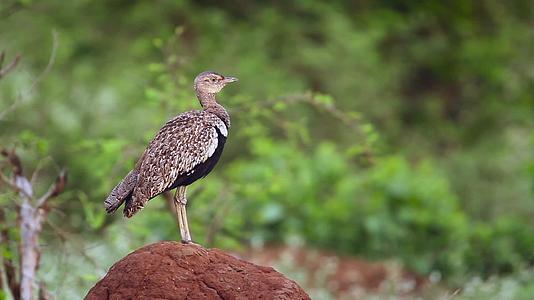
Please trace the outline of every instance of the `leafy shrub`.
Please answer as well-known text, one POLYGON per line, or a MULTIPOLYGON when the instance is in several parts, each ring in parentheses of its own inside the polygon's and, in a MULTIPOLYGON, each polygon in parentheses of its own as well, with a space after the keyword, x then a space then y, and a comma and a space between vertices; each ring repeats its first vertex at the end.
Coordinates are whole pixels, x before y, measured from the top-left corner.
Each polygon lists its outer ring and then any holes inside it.
POLYGON ((514 217, 501 217, 493 223, 483 223, 479 222, 474 225, 471 231, 470 242, 470 246, 466 254, 466 262, 469 270, 476 270, 485 276, 497 273, 508 273, 519 270, 534 264, 534 237, 532 234, 532 228, 514 217))
POLYGON ((234 211, 239 212, 241 221, 231 223, 230 231, 243 233, 253 241, 278 242, 290 240, 295 235, 303 238, 310 244, 347 253, 365 255, 377 258, 398 256, 415 269, 425 273, 437 269, 447 272, 463 270, 463 254, 467 245, 468 227, 465 215, 459 209, 457 200, 451 191, 444 176, 437 171, 431 162, 424 162, 413 168, 404 158, 394 156, 382 158, 374 165, 367 169, 358 168, 332 144, 322 143, 309 155, 297 152, 290 146, 274 142, 268 139, 255 139, 252 146, 252 159, 233 163, 227 176, 230 182, 246 182, 240 185, 232 184, 234 211))

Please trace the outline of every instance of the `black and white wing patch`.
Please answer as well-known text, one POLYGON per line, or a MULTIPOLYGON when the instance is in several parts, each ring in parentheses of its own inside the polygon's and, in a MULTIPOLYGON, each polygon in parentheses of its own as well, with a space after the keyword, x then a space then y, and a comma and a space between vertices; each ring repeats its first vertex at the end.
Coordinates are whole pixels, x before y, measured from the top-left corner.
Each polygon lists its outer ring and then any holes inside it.
POLYGON ((136 167, 138 171, 138 184, 133 191, 132 198, 125 208, 125 215, 129 217, 144 206, 147 201, 168 189, 181 185, 187 185, 206 175, 211 171, 221 155, 228 133, 228 129, 222 120, 212 114, 201 111, 193 111, 178 116, 165 124, 156 135, 147 148, 136 167))

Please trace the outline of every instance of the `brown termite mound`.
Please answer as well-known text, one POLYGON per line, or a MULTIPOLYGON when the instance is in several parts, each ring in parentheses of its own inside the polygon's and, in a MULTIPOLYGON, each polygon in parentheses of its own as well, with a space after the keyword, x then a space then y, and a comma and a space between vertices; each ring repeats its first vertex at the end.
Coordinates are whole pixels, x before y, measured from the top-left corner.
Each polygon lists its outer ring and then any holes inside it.
POLYGON ((106 276, 102 279, 90 290, 85 299, 95 300, 106 299, 311 299, 294 281, 285 277, 270 267, 259 266, 237 258, 217 249, 207 249, 195 244, 185 244, 178 242, 159 242, 139 249, 128 255, 111 267, 106 276))

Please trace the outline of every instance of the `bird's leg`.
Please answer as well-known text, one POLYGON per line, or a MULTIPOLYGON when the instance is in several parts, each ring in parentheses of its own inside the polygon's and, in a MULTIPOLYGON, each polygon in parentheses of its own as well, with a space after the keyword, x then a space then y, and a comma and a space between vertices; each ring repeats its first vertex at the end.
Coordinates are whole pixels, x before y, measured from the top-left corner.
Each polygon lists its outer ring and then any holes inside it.
POLYGON ((180 229, 181 239, 183 243, 189 243, 192 241, 188 225, 186 210, 187 199, 186 198, 186 186, 181 186, 177 189, 174 200, 175 204, 175 208, 178 219, 180 229))
POLYGON ((184 241, 187 243, 191 243, 192 241, 191 235, 189 229, 187 215, 186 210, 186 206, 187 200, 184 192, 184 204, 185 205, 181 206, 182 211, 182 215, 184 222, 185 230, 185 237, 184 241))
POLYGON ((182 214, 180 202, 180 191, 181 187, 179 187, 176 191, 175 195, 174 196, 174 202, 175 210, 177 217, 179 225, 180 232, 182 241, 184 240, 185 234, 185 226, 184 226, 182 214))

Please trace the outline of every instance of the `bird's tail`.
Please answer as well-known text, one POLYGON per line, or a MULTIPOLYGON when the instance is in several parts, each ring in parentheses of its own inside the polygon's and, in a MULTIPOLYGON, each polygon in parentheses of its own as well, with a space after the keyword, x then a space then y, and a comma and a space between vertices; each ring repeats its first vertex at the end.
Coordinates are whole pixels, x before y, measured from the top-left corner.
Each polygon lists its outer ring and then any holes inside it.
POLYGON ((110 214, 115 212, 132 194, 133 190, 137 184, 138 176, 138 172, 135 170, 131 170, 127 175, 111 192, 108 196, 104 202, 105 207, 106 211, 110 214))

